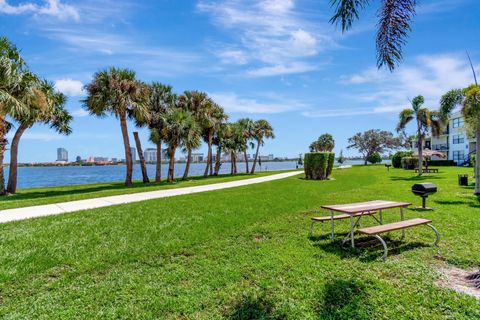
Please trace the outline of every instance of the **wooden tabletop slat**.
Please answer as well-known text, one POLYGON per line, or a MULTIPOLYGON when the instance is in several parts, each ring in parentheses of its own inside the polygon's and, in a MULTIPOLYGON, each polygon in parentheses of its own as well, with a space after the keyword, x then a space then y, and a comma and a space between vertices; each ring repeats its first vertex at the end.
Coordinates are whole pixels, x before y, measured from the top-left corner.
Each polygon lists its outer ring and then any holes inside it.
POLYGON ((359 229, 357 231, 362 234, 373 235, 391 231, 402 229, 414 226, 426 224, 433 222, 427 219, 419 218, 407 220, 387 224, 370 227, 359 229))
POLYGON ((321 208, 349 214, 353 214, 368 211, 387 209, 395 208, 406 207, 411 205, 411 203, 380 200, 373 200, 373 201, 353 203, 348 204, 332 205, 327 205, 321 206, 321 208))

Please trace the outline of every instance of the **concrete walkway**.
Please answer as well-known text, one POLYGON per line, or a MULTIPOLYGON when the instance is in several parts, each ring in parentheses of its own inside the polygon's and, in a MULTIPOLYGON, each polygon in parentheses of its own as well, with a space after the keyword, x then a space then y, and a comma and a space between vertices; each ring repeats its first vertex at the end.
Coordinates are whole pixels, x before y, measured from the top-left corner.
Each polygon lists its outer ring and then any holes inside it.
POLYGON ((130 203, 148 200, 209 191, 224 189, 276 180, 298 175, 301 171, 291 172, 276 174, 268 176, 206 185, 173 189, 161 190, 112 196, 82 200, 35 206, 12 209, 0 210, 0 223, 53 215, 56 215, 83 210, 105 207, 114 205, 130 203))

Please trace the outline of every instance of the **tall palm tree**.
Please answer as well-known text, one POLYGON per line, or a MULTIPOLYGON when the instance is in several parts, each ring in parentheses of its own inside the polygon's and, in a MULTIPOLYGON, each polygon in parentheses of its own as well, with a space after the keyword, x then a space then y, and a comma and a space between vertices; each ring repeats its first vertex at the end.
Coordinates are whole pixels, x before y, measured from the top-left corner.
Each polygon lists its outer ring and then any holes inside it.
POLYGON ((187 124, 185 130, 184 134, 182 138, 182 144, 184 148, 183 151, 187 153, 187 160, 182 180, 186 180, 188 178, 189 170, 192 159, 192 150, 199 148, 201 144, 201 129, 199 125, 196 121, 194 115, 190 112, 191 115, 187 124))
MULTIPOLYGON (((377 58, 377 67, 387 66, 392 72, 398 63, 402 60, 402 48, 406 43, 406 39, 411 29, 410 25, 416 13, 417 0, 381 0, 377 15, 378 20, 376 40, 377 58)), ((341 24, 342 30, 344 32, 352 28, 353 21, 358 19, 361 11, 367 7, 373 1, 367 0, 332 0, 331 5, 335 8, 335 12, 329 22, 336 24, 341 24)))
POLYGON ((431 132, 433 136, 439 136, 443 129, 444 123, 441 118, 439 112, 431 111, 427 108, 423 107, 424 101, 424 97, 420 95, 414 98, 411 103, 412 107, 405 109, 400 112, 399 119, 397 126, 397 132, 403 131, 408 123, 414 120, 416 121, 417 133, 416 132, 419 163, 418 164, 418 175, 422 176, 423 160, 423 143, 427 133, 431 132))
POLYGON ((0 37, 0 195, 6 194, 5 186, 3 164, 5 150, 8 142, 6 136, 8 127, 6 117, 10 116, 14 118, 28 117, 32 108, 45 108, 45 102, 41 93, 37 88, 38 84, 35 77, 26 69, 25 62, 21 57, 17 48, 5 37, 0 37))
POLYGON ((10 154, 10 161, 9 174, 7 188, 7 192, 11 194, 16 193, 18 164, 18 149, 21 137, 25 131, 36 123, 42 123, 48 125, 59 133, 67 135, 71 133, 70 123, 72 119, 72 117, 64 106, 66 102, 66 96, 62 93, 55 91, 53 84, 46 81, 39 82, 39 90, 44 96, 47 107, 46 109, 40 109, 32 108, 28 117, 22 117, 15 119, 19 124, 11 143, 10 154))
POLYGON ((131 186, 132 182, 133 164, 128 133, 127 122, 128 117, 140 119, 149 117, 148 110, 149 87, 137 80, 135 76, 135 72, 127 69, 121 69, 113 67, 95 73, 93 81, 85 86, 87 93, 87 97, 82 101, 85 107, 91 114, 102 118, 108 114, 112 114, 120 120, 120 124, 124 145, 126 164, 126 171, 125 186, 131 186))
POLYGON ((166 142, 169 158, 169 166, 167 178, 167 182, 174 182, 174 163, 176 150, 185 140, 188 132, 191 127, 195 125, 195 120, 193 117, 191 112, 187 111, 182 108, 175 107, 168 110, 164 116, 162 132, 162 139, 166 142))
POLYGON ((218 127, 214 134, 214 136, 212 140, 213 145, 217 146, 216 147, 216 158, 214 170, 214 174, 216 177, 219 173, 221 165, 221 156, 222 152, 225 147, 225 143, 226 141, 225 137, 227 129, 227 123, 223 122, 218 127))
POLYGON ((444 95, 442 97, 440 102, 442 115, 446 118, 452 113, 456 106, 461 106, 461 112, 465 120, 466 125, 474 132, 476 139, 476 152, 475 175, 475 184, 474 195, 480 196, 480 86, 477 84, 473 84, 466 88, 462 89, 457 89, 451 90, 444 95))
POLYGON ((249 164, 247 155, 247 151, 249 144, 250 140, 252 139, 254 126, 254 122, 252 119, 248 118, 242 118, 238 120, 237 119, 237 124, 240 128, 242 132, 243 142, 244 142, 242 148, 241 146, 241 151, 243 151, 244 155, 244 159, 246 167, 246 173, 249 173, 249 164))
POLYGON ((254 126, 253 133, 253 137, 256 141, 256 151, 254 161, 252 167, 251 174, 255 173, 255 170, 258 159, 260 146, 264 144, 264 139, 266 138, 270 138, 274 139, 275 137, 273 128, 267 120, 262 119, 260 120, 255 121, 254 126))
POLYGON ((148 183, 150 182, 146 166, 146 162, 143 154, 143 150, 139 136, 138 132, 136 130, 133 134, 135 142, 137 152, 141 169, 143 183, 148 183))
POLYGON ((161 132, 163 125, 163 118, 168 109, 174 107, 177 99, 176 95, 174 94, 170 85, 166 85, 158 82, 153 82, 150 86, 150 97, 148 105, 148 113, 149 117, 140 119, 136 119, 136 125, 141 127, 146 126, 150 129, 150 141, 156 145, 156 150, 157 154, 156 161, 156 169, 155 180, 157 183, 161 182, 161 144, 162 146, 161 132))

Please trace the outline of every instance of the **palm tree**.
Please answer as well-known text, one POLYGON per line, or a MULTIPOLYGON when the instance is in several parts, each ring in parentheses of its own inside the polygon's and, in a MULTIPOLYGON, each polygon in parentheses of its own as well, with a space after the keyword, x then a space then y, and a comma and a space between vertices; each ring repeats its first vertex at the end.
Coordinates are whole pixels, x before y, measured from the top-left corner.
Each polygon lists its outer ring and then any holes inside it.
MULTIPOLYGON (((410 24, 416 13, 417 0, 380 0, 380 7, 377 13, 378 22, 377 27, 376 43, 377 53, 377 67, 387 66, 392 72, 398 63, 402 60, 402 47, 405 45, 408 34, 411 30, 410 24)), ((336 24, 341 24, 342 30, 344 32, 351 29, 353 21, 359 19, 359 12, 367 7, 373 1, 367 0, 332 0, 331 3, 335 8, 335 12, 329 22, 336 24)))
POLYGON ((4 155, 8 143, 6 136, 8 129, 8 124, 5 117, 9 116, 16 118, 28 117, 32 108, 45 108, 45 102, 40 91, 37 90, 38 84, 35 77, 26 69, 24 60, 21 57, 16 47, 5 37, 0 37, 0 196, 6 193, 5 186, 3 165, 4 155))
POLYGON ((256 141, 256 151, 254 161, 252 167, 251 174, 255 173, 256 164, 258 160, 260 146, 264 144, 264 139, 266 138, 270 138, 274 139, 275 137, 272 126, 270 124, 267 120, 262 119, 260 120, 255 121, 254 126, 253 133, 253 137, 256 141))
POLYGON ((187 160, 182 180, 186 180, 188 177, 189 170, 192 158, 192 150, 200 147, 201 143, 201 129, 195 119, 192 113, 185 128, 182 144, 184 147, 183 151, 187 153, 187 160))
POLYGON ((221 123, 218 127, 214 134, 214 136, 212 140, 213 145, 217 146, 216 147, 216 158, 214 171, 214 175, 217 176, 219 173, 221 165, 221 153, 225 146, 225 140, 226 142, 225 136, 227 129, 227 123, 221 123))
POLYGON ((330 152, 334 149, 335 145, 334 139, 333 138, 331 134, 325 133, 327 134, 322 134, 318 139, 310 144, 309 148, 311 152, 330 152))
POLYGON ((423 106, 424 100, 423 96, 419 95, 414 98, 411 103, 413 107, 405 109, 400 112, 399 119, 397 126, 397 132, 403 131, 409 122, 415 119, 417 128, 417 143, 419 163, 418 166, 418 173, 420 177, 422 175, 423 161, 423 144, 426 134, 430 132, 435 136, 439 136, 441 134, 444 124, 438 112, 431 111, 423 106))
POLYGON ((142 179, 143 183, 149 183, 150 181, 148 175, 146 166, 146 162, 143 154, 143 150, 139 136, 138 132, 133 132, 133 134, 136 146, 137 153, 139 157, 139 161, 141 169, 142 175, 142 179))
POLYGON ((181 108, 175 107, 169 109, 164 116, 162 132, 162 139, 166 142, 169 158, 169 166, 167 178, 167 182, 174 182, 174 163, 176 150, 186 139, 186 137, 191 127, 195 125, 195 120, 193 117, 192 113, 181 108))
POLYGON ((15 119, 20 123, 11 142, 9 175, 7 187, 7 192, 11 194, 16 193, 17 181, 18 157, 18 150, 20 139, 25 131, 36 123, 42 123, 48 125, 59 133, 67 135, 71 133, 71 129, 69 125, 72 119, 72 117, 64 107, 66 101, 66 97, 63 93, 57 92, 54 89, 53 84, 43 80, 39 85, 39 89, 45 99, 47 106, 44 110, 32 108, 29 116, 15 119))
POLYGON ((241 149, 242 152, 243 150, 246 169, 246 173, 249 173, 249 165, 247 155, 247 151, 250 139, 251 140, 252 139, 254 126, 254 122, 252 119, 248 118, 242 118, 238 120, 237 119, 237 124, 240 128, 242 132, 243 141, 243 145, 241 149))
POLYGON ((85 107, 91 114, 99 117, 103 117, 110 113, 119 119, 124 145, 126 164, 126 171, 125 186, 132 186, 132 178, 133 164, 127 126, 127 117, 138 119, 149 118, 148 109, 149 87, 137 80, 135 76, 135 72, 127 69, 120 69, 113 67, 95 73, 93 81, 85 86, 87 93, 87 97, 82 101, 85 107))
POLYGON ((440 104, 441 106, 441 113, 446 119, 450 115, 456 106, 461 106, 461 112, 465 120, 466 125, 474 132, 476 139, 476 151, 475 174, 475 184, 474 195, 480 196, 480 119, 480 86, 477 84, 473 84, 466 88, 462 89, 457 89, 451 90, 442 96, 440 104))

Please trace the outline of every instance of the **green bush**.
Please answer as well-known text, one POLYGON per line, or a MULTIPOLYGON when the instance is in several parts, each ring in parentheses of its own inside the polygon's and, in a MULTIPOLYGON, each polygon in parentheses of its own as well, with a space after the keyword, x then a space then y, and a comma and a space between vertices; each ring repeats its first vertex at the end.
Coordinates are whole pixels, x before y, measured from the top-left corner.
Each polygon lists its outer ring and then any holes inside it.
POLYGON ((312 153, 306 153, 304 157, 304 168, 306 179, 317 180, 326 180, 331 172, 333 168, 333 164, 332 157, 334 160, 334 153, 326 152, 316 152, 312 153), (331 162, 331 168, 329 167, 331 162))
POLYGON ((335 160, 335 153, 330 153, 329 155, 327 169, 327 178, 331 175, 333 168, 335 160))
POLYGON ((456 166, 457 164, 455 161, 451 160, 428 160, 427 162, 428 166, 456 166))
POLYGON ((372 164, 382 163, 382 159, 379 153, 375 152, 368 156, 366 160, 372 164))
POLYGON ((403 157, 401 161, 402 165, 402 168, 406 170, 412 170, 418 167, 418 163, 419 161, 418 157, 403 157))
POLYGON ((402 162, 401 162, 403 157, 410 157, 414 154, 413 153, 412 151, 398 151, 391 157, 392 165, 395 168, 402 168, 402 162))
POLYGON ((475 167, 476 159, 476 154, 471 154, 470 157, 470 165, 471 167, 475 167))

